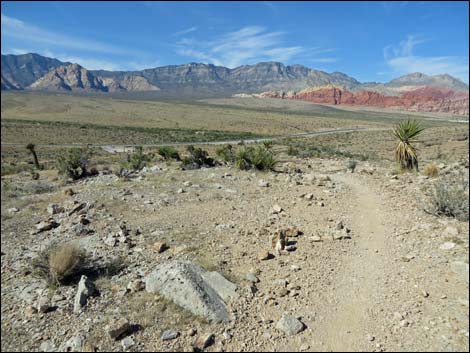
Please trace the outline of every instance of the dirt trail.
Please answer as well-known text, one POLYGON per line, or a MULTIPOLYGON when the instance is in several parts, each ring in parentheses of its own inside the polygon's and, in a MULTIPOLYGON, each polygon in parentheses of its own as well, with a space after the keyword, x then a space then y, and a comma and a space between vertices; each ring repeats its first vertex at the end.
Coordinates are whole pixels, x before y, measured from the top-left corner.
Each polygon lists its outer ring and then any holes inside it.
POLYGON ((385 223, 388 216, 383 210, 380 199, 369 186, 362 184, 355 176, 346 174, 335 178, 335 181, 347 186, 351 192, 349 208, 344 210, 347 217, 346 226, 353 230, 352 237, 356 244, 356 251, 346 262, 333 294, 336 298, 336 305, 332 313, 326 316, 323 328, 326 350, 339 351, 353 351, 370 350, 373 333, 378 331, 378 321, 375 316, 376 298, 380 296, 380 291, 386 276, 386 269, 389 268, 386 245, 387 231, 385 223))

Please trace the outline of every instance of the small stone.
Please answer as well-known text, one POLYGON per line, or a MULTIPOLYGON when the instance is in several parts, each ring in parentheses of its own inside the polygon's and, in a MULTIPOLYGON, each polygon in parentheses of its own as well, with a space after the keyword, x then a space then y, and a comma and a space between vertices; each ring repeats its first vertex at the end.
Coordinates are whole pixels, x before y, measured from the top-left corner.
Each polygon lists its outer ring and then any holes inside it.
POLYGON ((167 330, 162 333, 161 338, 164 341, 176 339, 179 335, 179 332, 172 330, 167 330))
POLYGON ((197 330, 193 328, 190 328, 187 332, 186 334, 191 337, 193 337, 197 332, 197 330))
POLYGON ((255 276, 252 272, 248 272, 245 277, 247 280, 253 283, 257 283, 259 282, 259 278, 255 276))
POLYGON ((403 327, 407 327, 409 326, 409 322, 406 320, 401 320, 400 322, 400 326, 403 327))
POLYGON ((185 192, 184 189, 181 188, 176 191, 178 192, 176 193, 181 194, 185 192))
POLYGON ((36 224, 36 228, 38 233, 50 230, 59 226, 59 224, 54 221, 55 220, 50 219, 49 220, 40 222, 41 223, 36 224))
POLYGON ((285 246, 285 250, 289 252, 295 251, 297 248, 295 245, 287 245, 289 246, 285 246))
POLYGON ((41 313, 46 313, 51 308, 49 299, 46 297, 42 297, 38 299, 36 310, 41 313))
POLYGON ((262 251, 260 252, 259 252, 258 256, 258 260, 263 261, 267 260, 272 258, 274 256, 268 251, 262 251))
POLYGON ((289 290, 285 288, 282 288, 278 290, 277 295, 280 297, 284 297, 288 295, 289 294, 289 290))
POLYGON ((8 211, 10 213, 15 213, 19 212, 19 209, 15 207, 11 208, 9 208, 8 211))
POLYGON ((51 341, 47 340, 42 342, 39 347, 39 351, 44 352, 53 352, 57 350, 57 349, 53 343, 51 341))
POLYGON ((269 187, 270 183, 269 185, 269 182, 262 180, 261 180, 258 182, 258 186, 261 187, 269 187))
POLYGON ((159 253, 161 253, 165 251, 168 248, 165 242, 155 242, 153 245, 153 249, 159 253))
POLYGON ((277 214, 282 212, 283 211, 282 207, 277 204, 275 204, 272 208, 272 209, 271 213, 273 214, 277 214))
POLYGON ((299 333, 305 328, 304 324, 295 317, 291 315, 284 314, 277 324, 276 323, 276 328, 284 333, 289 336, 292 336, 299 333))
POLYGON ((127 287, 131 292, 137 292, 141 291, 145 289, 145 282, 139 279, 138 279, 129 283, 127 287))
POLYGON ((395 320, 399 321, 403 320, 403 318, 402 314, 398 312, 394 312, 393 317, 395 320))
POLYGON ((373 342, 375 339, 376 338, 372 335, 368 334, 366 337, 367 340, 371 342, 373 342))
POLYGON ((124 350, 126 350, 130 348, 135 345, 135 342, 131 336, 127 336, 129 337, 125 337, 121 342, 121 344, 124 350))
POLYGON ((305 195, 304 194, 304 198, 308 200, 310 200, 314 199, 314 195, 313 193, 309 193, 305 195))
POLYGON ((429 293, 427 291, 423 290, 421 292, 422 296, 426 298, 429 297, 429 293))
POLYGON ((50 215, 54 215, 59 213, 63 211, 63 209, 60 205, 52 203, 47 206, 47 211, 50 215))
POLYGON ((320 236, 316 235, 315 235, 311 237, 311 240, 314 242, 321 242, 321 240, 322 240, 320 236))
POLYGON ((25 309, 24 313, 27 318, 30 318, 31 317, 38 312, 37 309, 32 306, 27 306, 25 309))
POLYGON ((61 348, 61 351, 66 352, 81 352, 84 341, 84 337, 82 335, 78 334, 72 337, 63 344, 61 348))
POLYGON ((214 338, 215 338, 214 334, 202 334, 204 335, 200 335, 196 340, 194 344, 194 348, 202 350, 210 346, 214 343, 214 338))
POLYGON ((439 248, 442 250, 449 250, 453 249, 456 245, 455 243, 451 242, 446 242, 442 244, 441 244, 439 248))
POLYGON ((111 337, 112 338, 116 340, 123 336, 131 331, 131 326, 128 321, 127 319, 123 318, 120 319, 112 322, 108 327, 108 333, 111 337))

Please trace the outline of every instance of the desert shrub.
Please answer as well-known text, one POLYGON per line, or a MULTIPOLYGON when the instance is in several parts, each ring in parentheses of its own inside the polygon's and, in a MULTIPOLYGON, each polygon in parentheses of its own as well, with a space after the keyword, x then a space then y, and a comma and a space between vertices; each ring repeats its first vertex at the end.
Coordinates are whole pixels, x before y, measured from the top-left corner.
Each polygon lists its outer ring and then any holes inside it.
POLYGON ((85 260, 85 255, 77 245, 68 243, 56 246, 53 246, 41 252, 38 257, 32 260, 32 273, 46 280, 49 284, 54 285, 63 284, 72 278, 78 276, 84 270, 85 260))
POLYGON ((460 184, 454 184, 449 180, 441 179, 428 189, 425 193, 425 198, 422 202, 424 212, 438 216, 445 216, 455 218, 462 221, 469 221, 469 200, 468 185, 464 183, 460 184))
POLYGON ((136 171, 140 170, 145 166, 147 161, 148 161, 148 156, 147 156, 143 153, 143 149, 142 146, 137 146, 134 153, 132 153, 129 157, 128 155, 128 160, 126 166, 129 169, 136 171))
POLYGON ((219 158, 225 162, 230 163, 231 163, 235 161, 235 152, 232 145, 229 144, 222 147, 221 147, 216 150, 216 154, 219 158))
POLYGON ((161 156, 166 160, 174 159, 178 161, 182 160, 181 159, 180 156, 178 152, 175 148, 168 146, 163 146, 158 149, 158 154, 161 156))
POLYGON ((59 155, 57 162, 57 168, 59 173, 67 176, 75 180, 79 179, 87 175, 87 170, 90 158, 91 158, 91 151, 86 148, 72 148, 59 155))
POLYGON ((189 152, 189 156, 183 158, 182 165, 183 169, 197 169, 203 167, 207 168, 215 166, 215 162, 214 159, 208 156, 208 152, 200 148, 196 148, 193 146, 188 146, 187 151, 189 152))
POLYGON ((267 141, 263 141, 263 145, 265 149, 270 150, 273 146, 273 141, 269 140, 267 141))
POLYGON ((299 154, 299 150, 293 146, 291 145, 288 146, 287 154, 290 156, 298 156, 299 154))
POLYGON ((438 167, 433 163, 425 166, 424 170, 424 174, 429 177, 436 177, 438 174, 438 167))
POLYGON ((347 164, 347 169, 351 171, 351 173, 354 173, 354 171, 357 165, 357 161, 353 160, 349 160, 347 164))
POLYGON ((272 152, 268 150, 263 146, 259 146, 255 148, 253 147, 245 147, 240 149, 237 154, 236 159, 236 167, 241 170, 255 169, 263 171, 269 170, 273 170, 277 162, 272 152))

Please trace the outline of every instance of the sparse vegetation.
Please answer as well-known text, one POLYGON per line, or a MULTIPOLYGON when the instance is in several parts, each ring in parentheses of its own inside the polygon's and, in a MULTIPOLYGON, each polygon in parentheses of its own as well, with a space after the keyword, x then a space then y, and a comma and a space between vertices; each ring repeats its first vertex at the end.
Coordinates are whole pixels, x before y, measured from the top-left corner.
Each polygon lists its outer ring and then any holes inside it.
POLYGON ((182 161, 182 165, 183 169, 197 169, 203 167, 207 168, 215 166, 215 162, 213 158, 209 157, 208 152, 199 148, 192 146, 188 146, 187 150, 190 155, 186 157, 184 157, 182 161))
POLYGON ((416 120, 407 120, 401 122, 395 127, 393 131, 393 135, 399 140, 398 144, 395 149, 395 158, 399 165, 401 169, 406 170, 414 170, 418 171, 418 160, 416 148, 412 144, 416 142, 416 138, 425 130, 416 120))
POLYGON ((349 160, 347 164, 347 169, 350 170, 351 173, 354 173, 355 169, 357 165, 357 161, 353 160, 349 160))
POLYGON ((164 158, 165 160, 169 160, 173 159, 179 161, 181 160, 180 156, 178 152, 175 148, 168 146, 163 146, 158 149, 158 154, 164 158))
POLYGON ((263 171, 272 170, 277 163, 273 153, 262 146, 252 147, 251 146, 242 148, 237 152, 236 161, 236 168, 243 170, 255 169, 263 171))
POLYGON ((424 175, 425 175, 429 177, 437 177, 439 172, 438 167, 433 163, 426 165, 424 169, 424 175))
POLYGON ((32 269, 33 274, 44 279, 52 286, 66 283, 70 279, 80 274, 84 269, 86 259, 85 254, 81 251, 77 245, 68 243, 61 245, 50 247, 40 253, 38 257, 32 260, 32 269))
POLYGON ((428 190, 424 202, 423 208, 425 212, 438 216, 443 216, 455 218, 461 221, 469 221, 469 201, 468 184, 462 183, 461 185, 452 183, 451 180, 445 179, 441 179, 428 190))
POLYGON ((216 152, 217 156, 223 161, 229 163, 233 163, 235 160, 235 152, 232 145, 228 144, 229 145, 224 145, 224 146, 217 149, 216 152))
POLYGON ((138 146, 135 148, 135 152, 130 155, 127 156, 127 161, 124 165, 125 168, 135 171, 141 170, 146 164, 146 163, 149 159, 148 156, 143 153, 143 149, 142 146, 138 146))
POLYGON ((87 170, 89 162, 91 155, 91 151, 86 148, 71 148, 60 155, 57 160, 57 168, 60 174, 65 175, 75 180, 79 179, 87 175, 87 170))

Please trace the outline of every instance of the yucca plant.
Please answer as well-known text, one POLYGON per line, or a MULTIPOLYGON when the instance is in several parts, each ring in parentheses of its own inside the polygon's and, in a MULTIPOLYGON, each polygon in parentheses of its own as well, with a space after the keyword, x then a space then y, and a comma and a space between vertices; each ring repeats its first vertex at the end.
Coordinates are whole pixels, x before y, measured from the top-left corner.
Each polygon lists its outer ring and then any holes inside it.
POLYGON ((410 170, 414 169, 418 172, 418 164, 417 149, 411 144, 417 142, 416 138, 423 132, 424 128, 420 124, 420 123, 414 120, 401 121, 393 130, 393 134, 399 141, 397 146, 395 149, 395 157, 401 169, 406 170, 410 170))
POLYGON ((40 169, 40 165, 39 164, 37 155, 35 149, 35 145, 31 143, 29 143, 28 145, 27 143, 26 149, 29 150, 33 157, 34 164, 36 168, 36 169, 40 169))

